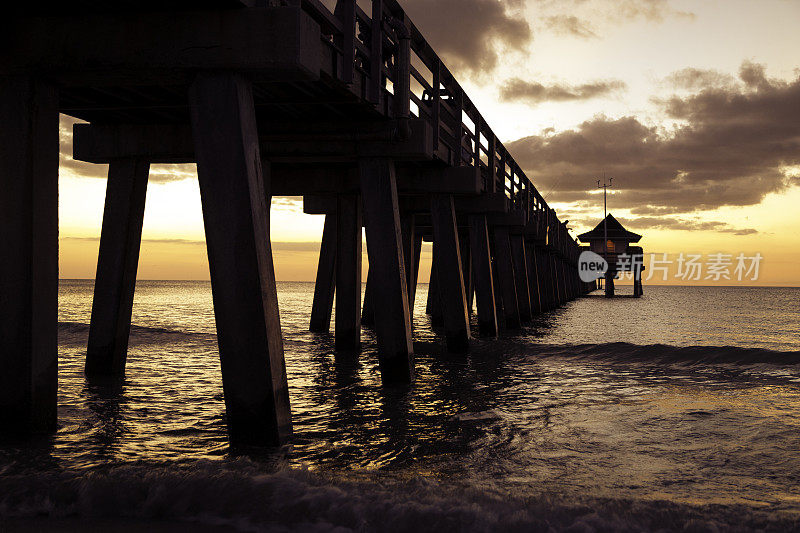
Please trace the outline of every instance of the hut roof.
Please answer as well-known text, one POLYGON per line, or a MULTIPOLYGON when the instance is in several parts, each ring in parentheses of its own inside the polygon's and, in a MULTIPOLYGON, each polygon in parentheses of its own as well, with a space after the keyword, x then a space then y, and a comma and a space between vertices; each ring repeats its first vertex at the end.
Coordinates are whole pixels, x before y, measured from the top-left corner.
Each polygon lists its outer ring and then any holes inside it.
MULTIPOLYGON (((608 239, 618 241, 627 241, 633 243, 639 242, 642 237, 641 235, 631 232, 625 229, 620 222, 615 219, 612 214, 608 214, 605 220, 607 227, 608 239)), ((604 223, 602 220, 594 229, 589 232, 579 235, 580 242, 604 241, 604 223)))

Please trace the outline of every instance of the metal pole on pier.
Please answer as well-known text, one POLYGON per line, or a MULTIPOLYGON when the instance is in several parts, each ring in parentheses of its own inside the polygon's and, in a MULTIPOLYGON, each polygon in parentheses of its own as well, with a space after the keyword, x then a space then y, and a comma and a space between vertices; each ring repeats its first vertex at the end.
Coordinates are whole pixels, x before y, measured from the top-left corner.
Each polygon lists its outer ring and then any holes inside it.
POLYGON ((608 261, 608 242, 607 219, 607 190, 613 186, 613 177, 609 179, 608 183, 605 182, 605 177, 602 186, 599 179, 597 182, 598 184, 598 188, 603 188, 604 193, 604 218, 603 222, 604 228, 604 258, 608 265, 608 269, 606 273, 606 280, 605 289, 606 297, 614 297, 614 285, 613 278, 614 274, 608 261))

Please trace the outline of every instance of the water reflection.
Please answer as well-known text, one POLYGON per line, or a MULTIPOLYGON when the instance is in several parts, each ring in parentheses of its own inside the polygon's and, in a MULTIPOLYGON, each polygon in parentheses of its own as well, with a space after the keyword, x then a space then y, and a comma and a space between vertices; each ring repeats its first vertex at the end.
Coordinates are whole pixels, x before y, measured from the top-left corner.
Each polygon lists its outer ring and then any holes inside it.
POLYGON ((113 459, 120 446, 120 441, 131 429, 126 419, 125 412, 127 405, 127 398, 124 393, 125 387, 124 383, 112 380, 101 384, 95 380, 87 384, 81 394, 85 397, 85 403, 90 413, 85 422, 87 436, 92 454, 102 461, 113 459))
MULTIPOLYGON (((791 354, 730 349, 716 351, 696 346, 681 350, 648 344, 654 335, 676 340, 692 320, 703 327, 699 317, 673 314, 681 295, 665 291, 661 316, 656 312, 656 287, 642 301, 581 299, 556 312, 538 317, 530 327, 497 340, 475 338, 470 355, 448 355, 424 312, 425 290, 418 295, 415 322, 416 381, 407 387, 382 387, 373 332, 365 328, 361 353, 335 354, 332 336, 307 333, 311 285, 283 285, 280 298, 295 435, 290 445, 272 454, 244 452, 266 464, 281 462, 329 471, 393 472, 411 476, 419 473, 523 490, 592 491, 599 494, 667 495, 672 499, 710 501, 714 498, 778 501, 799 486, 800 459, 788 451, 800 447, 800 366, 791 363, 791 354), (602 342, 629 340, 632 344, 567 345, 572 340, 600 340, 602 333, 595 318, 600 304, 619 339, 606 332, 602 342), (656 325, 625 317, 631 303, 656 325)), ((33 468, 77 469, 145 461, 181 463, 202 460, 235 460, 240 452, 228 449, 218 356, 207 284, 144 284, 144 297, 136 301, 127 379, 121 388, 87 385, 83 370, 91 287, 72 286, 61 305, 71 325, 60 330, 59 432, 39 447, 0 446, 0 469, 33 468), (170 304, 181 310, 161 314, 170 304)), ((768 292, 787 323, 750 344, 744 336, 728 336, 728 343, 744 346, 774 345, 799 326, 788 302, 799 293, 768 292)), ((702 319, 729 331, 726 317, 708 315, 702 319)), ((722 292, 734 308, 747 295, 722 292)), ((696 305, 707 312, 721 303, 696 305)))

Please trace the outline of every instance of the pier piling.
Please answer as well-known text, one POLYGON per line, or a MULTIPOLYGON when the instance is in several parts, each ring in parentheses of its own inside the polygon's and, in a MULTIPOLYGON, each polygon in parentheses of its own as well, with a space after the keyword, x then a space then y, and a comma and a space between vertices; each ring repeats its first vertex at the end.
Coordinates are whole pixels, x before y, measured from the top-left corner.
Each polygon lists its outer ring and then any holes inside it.
POLYGON ((88 378, 124 377, 141 240, 149 167, 149 161, 135 158, 113 160, 109 166, 105 204, 97 267, 85 369, 88 378))
POLYGON ((0 239, 3 244, 3 253, 0 259, 0 425, 4 434, 47 432, 56 428, 57 387, 58 233, 58 175, 59 141, 58 93, 54 87, 26 77, 0 79, 0 199, 0 239))
POLYGON ((524 239, 523 234, 512 234, 510 237, 511 255, 512 254, 515 285, 520 319, 521 323, 527 323, 531 321, 532 317, 531 300, 528 276, 528 269, 524 239))
POLYGON ((317 333, 329 333, 335 292, 337 237, 336 214, 325 215, 325 220, 321 245, 310 323, 310 331, 317 333))
MULTIPOLYGON (((366 225, 367 244, 372 285, 373 310, 381 374, 384 383, 410 382, 413 376, 413 354, 409 305, 408 281, 403 250, 403 235, 400 219, 394 163, 386 159, 369 159, 360 161, 360 179, 366 225)), ((408 236, 413 240, 413 229, 408 236)))
POLYGON ((494 285, 487 219, 485 215, 471 215, 470 220, 470 236, 472 267, 475 286, 475 295, 477 307, 479 330, 480 335, 490 337, 498 336, 497 310, 495 304, 494 285))
POLYGON ((504 226, 496 226, 494 229, 495 261, 500 290, 506 329, 519 329, 521 324, 513 260, 508 228, 504 226))
POLYGON ((465 353, 469 351, 470 334, 463 272, 455 210, 452 195, 433 195, 431 199, 431 212, 436 250, 437 287, 443 316, 448 350, 452 353, 465 353))
POLYGON ((335 346, 337 350, 356 350, 360 348, 361 339, 362 267, 362 213, 361 200, 357 194, 340 194, 337 200, 337 245, 336 280, 335 346))
POLYGON ((224 74, 200 74, 190 89, 191 115, 208 253, 229 434, 233 445, 278 445, 291 434, 291 417, 269 229, 269 167, 262 169, 251 83, 242 77, 224 74))

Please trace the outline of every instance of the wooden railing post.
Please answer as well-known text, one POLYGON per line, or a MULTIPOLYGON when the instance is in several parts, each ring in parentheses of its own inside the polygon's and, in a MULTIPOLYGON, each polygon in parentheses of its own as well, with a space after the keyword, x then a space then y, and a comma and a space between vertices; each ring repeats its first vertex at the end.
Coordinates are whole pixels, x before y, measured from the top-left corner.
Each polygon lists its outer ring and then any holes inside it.
POLYGON ((398 18, 394 19, 393 27, 396 33, 398 44, 398 50, 396 59, 394 87, 394 116, 400 118, 408 118, 410 115, 410 76, 411 48, 410 32, 405 24, 404 15, 403 18, 398 18))
POLYGON ((438 150, 440 141, 441 101, 441 61, 437 58, 432 70, 433 76, 432 112, 433 128, 433 146, 434 152, 438 150))
POLYGON ((496 149, 496 137, 494 133, 490 131, 490 137, 488 138, 489 150, 489 173, 490 179, 486 189, 491 192, 496 192, 497 188, 497 165, 496 156, 497 158, 496 149))
POLYGON ((368 95, 371 103, 380 106, 382 97, 383 81, 383 0, 372 0, 372 10, 370 62, 370 88, 368 95))
POLYGON ((481 162, 480 153, 481 155, 481 142, 480 140, 482 124, 482 118, 476 111, 476 116, 474 122, 474 150, 475 168, 476 178, 482 179, 481 162))
POLYGON ((342 22, 343 36, 342 42, 343 60, 342 81, 347 84, 352 84, 354 80, 355 48, 356 34, 356 0, 338 0, 334 12, 336 17, 342 22))

